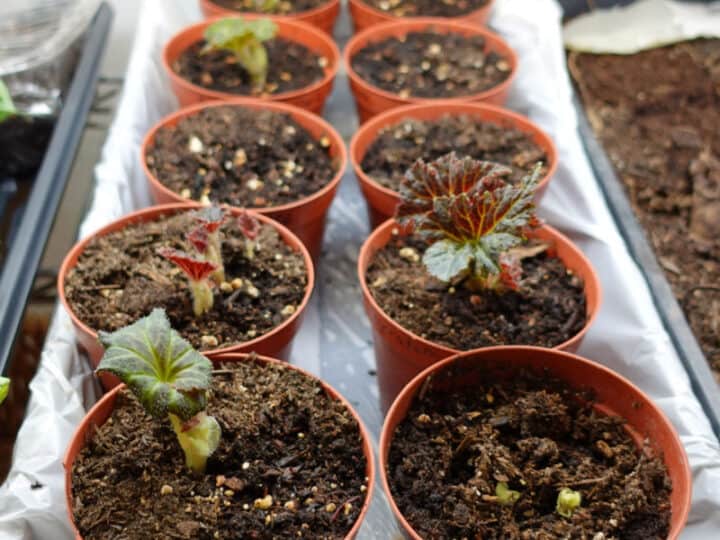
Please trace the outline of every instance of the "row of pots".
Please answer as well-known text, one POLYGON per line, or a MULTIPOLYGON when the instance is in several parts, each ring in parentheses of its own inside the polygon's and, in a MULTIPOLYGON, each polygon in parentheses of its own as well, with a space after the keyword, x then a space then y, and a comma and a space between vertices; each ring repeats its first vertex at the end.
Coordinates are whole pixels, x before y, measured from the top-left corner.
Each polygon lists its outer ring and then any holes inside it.
MULTIPOLYGON (((341 0, 330 0, 318 7, 287 16, 288 19, 303 22, 318 28, 331 35, 340 11, 341 0)), ((392 21, 397 18, 392 15, 375 8, 360 0, 349 0, 349 8, 355 32, 359 32, 371 26, 381 23, 392 21)), ((210 0, 200 0, 200 8, 206 18, 236 15, 243 12, 224 7, 210 0)), ((469 22, 482 25, 486 22, 490 15, 495 0, 488 0, 484 6, 461 17, 453 18, 464 22, 469 22)))
MULTIPOLYGON (((344 63, 355 98, 360 121, 364 122, 379 113, 399 106, 411 104, 436 103, 437 99, 401 96, 381 89, 365 81, 352 67, 352 59, 358 51, 373 43, 394 37, 401 37, 413 32, 431 29, 433 33, 484 37, 487 51, 497 52, 506 59, 510 67, 510 75, 502 83, 487 90, 475 94, 450 99, 455 102, 481 102, 499 105, 504 104, 517 70, 517 57, 513 50, 503 39, 486 29, 471 23, 435 18, 418 18, 390 22, 376 25, 356 35, 349 41, 344 50, 344 63)), ((330 93, 341 62, 339 49, 330 36, 304 23, 270 16, 278 25, 278 36, 289 41, 300 43, 314 53, 328 60, 322 79, 306 87, 297 90, 268 95, 267 100, 286 103, 320 114, 330 93)), ((227 100, 235 98, 236 94, 209 89, 193 83, 179 75, 172 67, 184 51, 201 40, 207 27, 218 19, 212 19, 189 26, 177 33, 166 45, 163 51, 162 61, 181 106, 185 106, 209 100, 227 100)), ((268 18, 255 14, 243 15, 248 20, 268 18)))
MULTIPOLYGON (((626 428, 640 448, 663 458, 673 487, 670 502, 671 517, 668 538, 672 540, 679 538, 689 513, 691 492, 691 474, 683 447, 671 423, 649 397, 627 380, 603 366, 571 354, 553 350, 533 347, 508 346, 482 349, 453 356, 433 365, 415 377, 396 398, 385 419, 380 440, 379 455, 379 471, 382 485, 399 525, 407 536, 416 540, 422 540, 420 534, 408 523, 392 493, 388 476, 388 460, 391 443, 397 427, 406 417, 414 401, 431 380, 442 380, 444 390, 449 393, 468 388, 490 379, 494 381, 508 381, 522 373, 530 371, 541 377, 553 376, 575 388, 589 389, 595 393, 594 407, 602 414, 621 417, 627 421, 626 428), (649 441, 649 446, 643 447, 643 440, 649 441)), ((90 410, 77 429, 68 448, 64 461, 66 485, 66 503, 77 540, 83 539, 75 527, 73 508, 72 473, 75 461, 98 427, 103 425, 112 414, 119 392, 123 387, 119 386, 107 394, 90 410)), ((286 368, 297 371, 320 384, 330 399, 339 401, 352 415, 360 428, 362 449, 366 462, 367 489, 359 516, 345 538, 349 540, 355 538, 367 513, 374 492, 376 467, 369 434, 356 411, 337 391, 312 375, 292 366, 282 363, 286 368)), ((216 362, 241 362, 250 360, 248 355, 240 354, 218 355, 216 362)), ((253 357, 252 361, 268 364, 277 364, 282 362, 268 357, 253 357)))

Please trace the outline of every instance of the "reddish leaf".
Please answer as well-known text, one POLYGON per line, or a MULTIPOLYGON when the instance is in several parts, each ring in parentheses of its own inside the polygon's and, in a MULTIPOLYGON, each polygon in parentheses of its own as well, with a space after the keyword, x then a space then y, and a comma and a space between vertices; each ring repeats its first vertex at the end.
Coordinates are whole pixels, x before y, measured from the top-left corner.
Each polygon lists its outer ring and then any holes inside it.
POLYGON ((201 224, 193 229, 186 235, 186 239, 191 243, 198 252, 204 254, 208 250, 209 240, 208 233, 205 228, 201 224))
POLYGON ((206 231, 209 234, 216 232, 226 219, 226 213, 224 209, 213 205, 214 206, 209 206, 195 212, 194 217, 206 231))
POLYGON ((195 257, 185 252, 167 247, 157 249, 158 254, 175 263, 188 277, 191 281, 196 282, 207 279, 218 267, 214 264, 209 262, 195 257))
POLYGON ((244 236, 251 240, 255 240, 259 234, 260 228, 260 223, 258 219, 245 210, 241 210, 241 211, 237 218, 237 222, 240 229, 244 236))

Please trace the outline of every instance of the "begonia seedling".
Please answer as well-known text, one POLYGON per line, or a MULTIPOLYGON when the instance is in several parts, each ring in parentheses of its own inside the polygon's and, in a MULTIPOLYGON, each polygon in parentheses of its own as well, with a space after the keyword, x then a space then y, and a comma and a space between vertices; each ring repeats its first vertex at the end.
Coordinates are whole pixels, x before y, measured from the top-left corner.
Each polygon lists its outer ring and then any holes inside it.
POLYGON ((245 243, 246 257, 251 261, 254 257, 254 253, 256 249, 257 245, 256 241, 260 230, 260 223, 255 217, 245 210, 242 209, 237 219, 238 226, 245 239, 245 243))
POLYGON ((513 506, 517 501, 520 497, 521 494, 518 491, 509 489, 507 482, 499 482, 496 486, 495 492, 499 503, 504 506, 513 506))
POLYGON ((192 243, 199 253, 203 254, 208 261, 216 266, 213 276, 216 282, 221 283, 225 280, 225 276, 224 265, 222 255, 222 246, 220 228, 225 221, 226 217, 226 211, 217 206, 209 206, 194 212, 194 218, 198 222, 198 226, 187 235, 188 240, 192 243))
POLYGON ((172 328, 164 310, 156 309, 147 316, 126 327, 112 333, 100 332, 99 339, 106 351, 96 371, 110 373, 121 379, 147 412, 156 419, 168 418, 186 458, 186 464, 191 470, 201 473, 205 471, 207 459, 218 447, 221 435, 221 429, 216 419, 206 413, 207 393, 210 386, 212 366, 211 362, 197 351, 172 328))
POLYGON ((273 38, 277 31, 277 25, 269 19, 246 20, 239 17, 223 18, 209 25, 205 31, 206 50, 228 50, 232 52, 240 65, 247 71, 255 88, 261 90, 265 87, 268 69, 268 54, 263 42, 273 38))
POLYGON ((0 405, 4 402, 9 392, 10 383, 10 379, 4 377, 0 377, 0 405))
POLYGON ((199 258, 185 252, 167 247, 162 247, 157 250, 158 254, 171 261, 177 265, 186 275, 193 297, 193 309, 195 316, 200 317, 212 308, 214 301, 213 293, 210 285, 209 278, 217 268, 215 264, 199 258))
POLYGON ((568 518, 572 517, 573 513, 580 507, 582 500, 581 493, 568 488, 562 488, 559 493, 557 498, 556 509, 557 513, 564 517, 568 518))
POLYGON ((521 258, 512 251, 526 241, 526 229, 537 225, 533 201, 541 170, 539 165, 516 186, 504 180, 510 169, 489 162, 457 157, 453 152, 430 163, 418 160, 407 173, 401 185, 401 201, 395 214, 401 224, 413 224, 415 232, 430 243, 423 256, 423 262, 429 273, 444 282, 463 281, 470 290, 492 290, 498 292, 519 289, 521 277, 521 258))

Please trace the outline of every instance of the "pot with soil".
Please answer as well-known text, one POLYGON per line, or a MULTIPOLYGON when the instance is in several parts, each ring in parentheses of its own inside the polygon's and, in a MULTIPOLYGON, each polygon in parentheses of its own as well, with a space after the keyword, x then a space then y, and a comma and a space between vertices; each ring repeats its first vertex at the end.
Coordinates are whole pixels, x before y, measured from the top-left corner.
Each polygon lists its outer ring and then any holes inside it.
POLYGON ((348 43, 344 51, 344 59, 361 123, 373 116, 395 107, 412 104, 425 104, 437 106, 439 99, 461 102, 484 102, 497 105, 504 105, 517 69, 517 56, 507 43, 497 35, 477 25, 437 18, 420 18, 395 21, 374 26, 354 36, 348 43))
POLYGON ((429 105, 412 105, 389 110, 369 120, 356 133, 351 141, 349 154, 355 173, 367 202, 370 221, 373 228, 392 217, 399 202, 398 191, 405 172, 418 159, 434 160, 453 150, 460 155, 498 163, 513 169, 511 180, 516 183, 539 162, 543 163, 542 175, 536 194, 536 201, 541 198, 557 167, 557 151, 551 138, 527 118, 507 110, 481 103, 460 103, 448 102, 429 105))
POLYGON ((214 202, 239 207, 248 207, 285 225, 299 237, 316 261, 320 254, 327 214, 347 164, 347 153, 341 137, 332 126, 316 115, 281 103, 260 102, 249 99, 235 99, 229 102, 200 104, 183 109, 163 119, 148 132, 141 146, 141 161, 156 203, 199 201, 203 203, 214 202))
POLYGON ((401 391, 386 417, 380 442, 380 474, 395 516, 408 536, 414 540, 444 538, 633 538, 647 540, 677 539, 687 521, 691 496, 691 472, 682 444, 670 422, 649 397, 626 379, 599 364, 565 352, 533 347, 495 347, 458 354, 425 370, 401 391))
MULTIPOLYGON (((285 359, 289 356, 292 340, 299 327, 314 286, 314 270, 311 258, 299 239, 283 226, 264 216, 236 209, 227 210, 195 204, 154 206, 125 216, 77 243, 63 261, 58 277, 58 294, 73 323, 78 341, 87 352, 94 367, 104 352, 98 341, 98 331, 112 332, 160 307, 165 308, 175 328, 194 346, 210 357, 227 352, 255 352, 285 359)), ((117 381, 103 380, 104 385, 114 386, 117 381)))
POLYGON ((435 0, 402 0, 390 2, 383 0, 349 0, 349 9, 352 17, 354 29, 356 33, 376 24, 393 21, 399 18, 426 17, 435 17, 450 18, 474 24, 484 25, 490 16, 494 0, 462 0, 455 2, 439 2, 435 0))
POLYGON ((244 354, 225 355, 212 364, 172 331, 161 309, 124 330, 102 337, 107 351, 99 368, 128 381, 103 397, 82 421, 72 440, 64 461, 68 510, 77 539, 116 539, 119 529, 127 539, 146 539, 150 533, 165 537, 198 539, 326 537, 336 539, 354 539, 372 498, 375 471, 368 433, 351 405, 331 387, 304 371, 274 359, 244 354), (152 339, 134 356, 126 352, 136 344, 137 328, 152 339), (160 377, 159 357, 173 368, 160 377), (171 342, 175 354, 159 354, 171 342), (160 391, 146 392, 151 383, 160 391))
POLYGON ((452 153, 428 164, 419 160, 408 173, 401 189, 402 201, 397 214, 402 223, 390 219, 375 230, 362 247, 357 264, 366 312, 372 324, 381 406, 385 411, 402 387, 426 367, 460 351, 498 345, 532 345, 575 351, 598 313, 601 296, 599 280, 589 261, 569 240, 551 227, 538 225, 532 200, 539 176, 539 169, 516 185, 502 181, 511 171, 491 163, 456 158, 452 153))
POLYGON ((281 2, 262 0, 200 0, 200 7, 205 17, 209 18, 249 13, 261 13, 284 17, 306 23, 318 28, 332 36, 335 23, 340 11, 340 0, 297 0, 281 2))
POLYGON ((212 19, 187 27, 174 36, 163 49, 163 64, 170 78, 172 88, 182 107, 209 100, 227 100, 240 96, 254 97, 269 101, 286 103, 320 114, 333 85, 340 61, 340 53, 335 43, 326 33, 305 23, 285 18, 266 17, 255 14, 247 14, 242 16, 212 19))

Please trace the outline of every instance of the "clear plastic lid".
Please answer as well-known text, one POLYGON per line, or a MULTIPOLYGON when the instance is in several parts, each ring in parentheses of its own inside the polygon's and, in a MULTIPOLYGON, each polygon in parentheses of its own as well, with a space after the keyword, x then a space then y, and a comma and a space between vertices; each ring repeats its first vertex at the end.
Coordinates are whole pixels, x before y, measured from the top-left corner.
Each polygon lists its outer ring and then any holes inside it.
POLYGON ((65 51, 85 29, 100 4, 100 0, 0 0, 0 76, 26 70, 51 61, 65 51))

